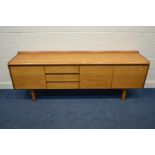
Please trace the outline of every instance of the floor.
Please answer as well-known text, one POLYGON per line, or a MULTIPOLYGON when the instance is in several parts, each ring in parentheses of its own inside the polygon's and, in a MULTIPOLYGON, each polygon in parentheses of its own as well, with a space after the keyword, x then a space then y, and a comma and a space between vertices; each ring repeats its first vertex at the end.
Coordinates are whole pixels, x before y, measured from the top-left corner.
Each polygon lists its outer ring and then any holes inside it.
POLYGON ((126 101, 121 101, 120 98, 121 90, 49 90, 37 91, 37 101, 34 103, 31 101, 30 92, 25 90, 21 91, 22 90, 8 90, 0 89, 0 128, 3 129, 155 129, 155 89, 152 89, 128 90, 127 97, 126 101))

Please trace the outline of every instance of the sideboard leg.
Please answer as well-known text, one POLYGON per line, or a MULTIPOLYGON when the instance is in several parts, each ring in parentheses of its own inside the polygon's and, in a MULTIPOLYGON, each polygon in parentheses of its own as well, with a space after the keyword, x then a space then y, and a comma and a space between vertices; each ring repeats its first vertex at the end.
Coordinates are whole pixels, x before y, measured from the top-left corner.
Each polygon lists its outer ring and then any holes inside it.
POLYGON ((125 89, 122 90, 121 99, 124 100, 126 99, 127 90, 125 89))
POLYGON ((35 90, 31 90, 31 95, 33 103, 34 102, 36 101, 36 97, 35 90))

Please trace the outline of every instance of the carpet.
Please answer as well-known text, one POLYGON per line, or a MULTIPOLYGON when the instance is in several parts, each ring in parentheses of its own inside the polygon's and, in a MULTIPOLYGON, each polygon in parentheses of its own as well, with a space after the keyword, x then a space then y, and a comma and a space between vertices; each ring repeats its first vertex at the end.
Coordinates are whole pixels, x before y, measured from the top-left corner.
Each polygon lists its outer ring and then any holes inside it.
POLYGON ((34 104, 31 100, 30 92, 25 90, 10 90, 0 89, 0 128, 3 129, 155 129, 155 89, 134 89, 128 90, 127 97, 126 101, 121 101, 120 98, 121 90, 47 90, 37 91, 37 100, 34 104))

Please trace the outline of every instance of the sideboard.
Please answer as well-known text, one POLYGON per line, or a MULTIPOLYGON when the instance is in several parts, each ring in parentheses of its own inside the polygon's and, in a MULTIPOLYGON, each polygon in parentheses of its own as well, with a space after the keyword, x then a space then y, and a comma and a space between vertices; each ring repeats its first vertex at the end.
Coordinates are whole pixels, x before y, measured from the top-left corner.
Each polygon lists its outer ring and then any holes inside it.
POLYGON ((137 51, 35 51, 31 52, 27 51, 22 51, 17 53, 17 55, 9 61, 8 65, 14 89, 26 89, 31 90, 32 101, 36 100, 35 90, 40 89, 122 89, 121 99, 124 100, 126 97, 126 90, 133 88, 143 88, 144 86, 149 67, 149 61, 137 51))

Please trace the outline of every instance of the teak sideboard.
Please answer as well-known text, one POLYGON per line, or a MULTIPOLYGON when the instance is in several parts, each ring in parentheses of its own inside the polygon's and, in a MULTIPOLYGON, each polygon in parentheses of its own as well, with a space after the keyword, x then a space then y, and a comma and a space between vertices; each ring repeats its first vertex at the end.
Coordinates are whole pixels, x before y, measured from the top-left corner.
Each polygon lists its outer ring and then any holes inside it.
POLYGON ((122 93, 121 98, 124 100, 126 97, 126 90, 133 88, 143 88, 145 83, 146 78, 149 67, 149 61, 144 57, 137 51, 61 51, 27 52, 22 51, 17 54, 14 58, 10 60, 8 64, 11 76, 14 89, 27 89, 31 90, 32 101, 36 100, 35 90, 40 89, 122 89, 122 93))

